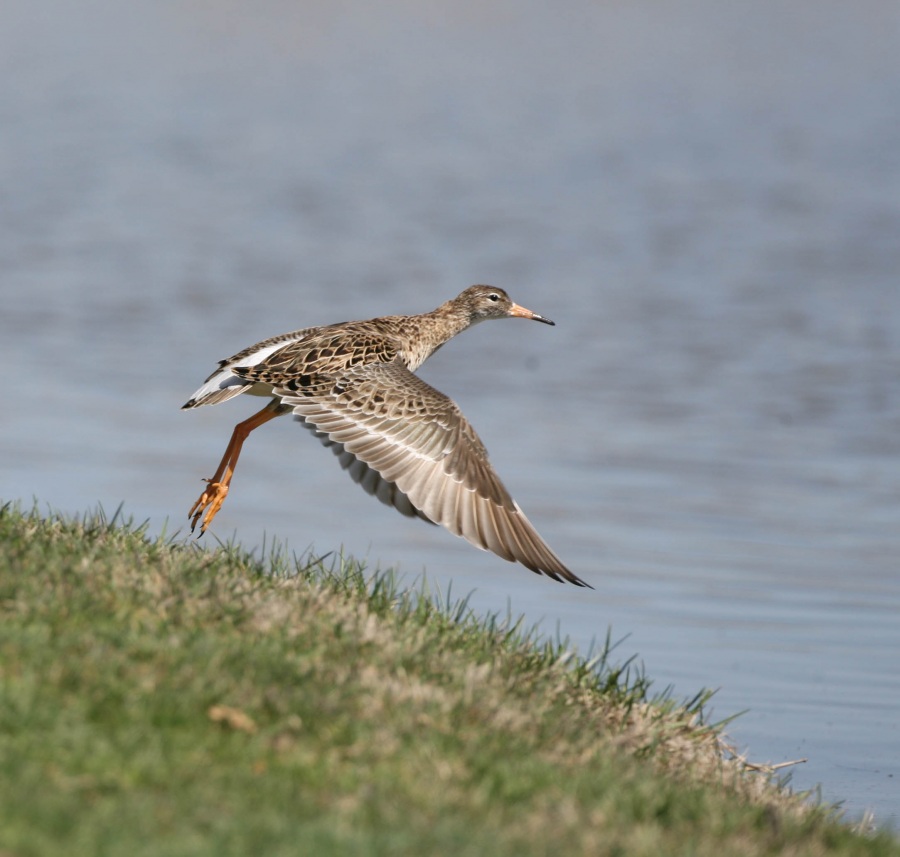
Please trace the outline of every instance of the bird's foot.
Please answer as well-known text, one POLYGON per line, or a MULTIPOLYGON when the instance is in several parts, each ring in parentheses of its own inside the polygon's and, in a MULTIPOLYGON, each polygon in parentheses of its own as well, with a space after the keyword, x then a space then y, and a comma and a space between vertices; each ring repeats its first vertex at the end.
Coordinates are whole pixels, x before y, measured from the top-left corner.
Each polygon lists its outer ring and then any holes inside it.
POLYGON ((202 536, 220 509, 228 493, 228 485, 222 482, 217 482, 207 479, 207 487, 189 511, 188 516, 191 520, 191 532, 193 533, 199 521, 201 522, 198 537, 202 536))

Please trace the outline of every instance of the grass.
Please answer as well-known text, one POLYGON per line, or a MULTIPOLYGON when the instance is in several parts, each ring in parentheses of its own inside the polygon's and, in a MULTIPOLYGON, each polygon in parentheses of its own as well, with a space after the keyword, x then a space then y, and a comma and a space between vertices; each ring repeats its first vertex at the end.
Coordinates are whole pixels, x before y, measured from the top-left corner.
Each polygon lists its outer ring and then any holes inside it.
POLYGON ((451 605, 398 590, 390 574, 367 575, 357 563, 344 557, 294 559, 275 549, 262 560, 232 545, 207 552, 163 538, 149 540, 141 527, 99 513, 74 519, 6 506, 0 511, 0 857, 43 855, 392 855, 900 855, 898 843, 886 832, 863 834, 724 753, 721 729, 703 722, 704 693, 685 705, 650 697, 647 677, 629 665, 614 665, 608 646, 591 660, 574 657, 563 642, 542 642, 514 623, 471 615, 463 601, 451 605))

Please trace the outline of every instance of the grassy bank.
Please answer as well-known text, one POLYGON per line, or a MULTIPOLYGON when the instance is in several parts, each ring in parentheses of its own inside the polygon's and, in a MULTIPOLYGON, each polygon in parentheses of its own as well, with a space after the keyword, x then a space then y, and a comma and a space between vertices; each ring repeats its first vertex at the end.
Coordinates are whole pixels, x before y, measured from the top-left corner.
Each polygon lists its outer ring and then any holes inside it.
POLYGON ((299 564, 274 556, 261 561, 231 547, 208 552, 143 536, 141 529, 91 516, 79 520, 40 516, 7 506, 0 514, 0 855, 283 855, 728 854, 900 854, 897 843, 886 835, 860 836, 824 809, 811 809, 760 775, 723 759, 718 732, 703 725, 698 705, 648 704, 646 681, 607 664, 567 658, 561 646, 536 644, 518 631, 396 592, 388 576, 368 584, 352 561, 299 564))

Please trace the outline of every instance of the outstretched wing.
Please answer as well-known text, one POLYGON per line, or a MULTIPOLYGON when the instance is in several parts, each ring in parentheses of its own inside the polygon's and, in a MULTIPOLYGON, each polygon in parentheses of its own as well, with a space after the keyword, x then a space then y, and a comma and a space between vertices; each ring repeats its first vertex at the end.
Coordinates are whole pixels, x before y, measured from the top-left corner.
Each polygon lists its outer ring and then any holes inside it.
POLYGON ((275 384, 273 393, 336 452, 346 470, 371 493, 407 514, 416 514, 441 525, 475 545, 551 578, 587 585, 572 573, 543 541, 504 486, 489 462, 486 448, 454 402, 409 371, 399 360, 347 369, 326 394, 320 389, 306 393, 275 384))
POLYGON ((394 508, 407 517, 417 517, 431 524, 436 523, 414 506, 408 497, 394 483, 384 480, 379 473, 353 454, 345 450, 344 445, 331 440, 328 435, 318 431, 313 423, 306 421, 301 415, 296 415, 295 419, 312 433, 324 446, 332 451, 338 459, 342 468, 347 471, 351 478, 369 494, 375 497, 385 504, 394 508))

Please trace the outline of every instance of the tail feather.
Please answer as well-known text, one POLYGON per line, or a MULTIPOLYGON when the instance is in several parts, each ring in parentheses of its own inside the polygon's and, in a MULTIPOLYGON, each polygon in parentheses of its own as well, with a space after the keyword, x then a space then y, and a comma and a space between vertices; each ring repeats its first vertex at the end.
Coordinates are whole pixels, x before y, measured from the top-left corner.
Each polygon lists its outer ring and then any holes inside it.
POLYGON ((242 351, 230 358, 220 361, 217 369, 208 377, 204 383, 181 408, 189 409, 205 405, 217 404, 245 392, 250 392, 255 395, 272 395, 271 387, 265 384, 243 378, 235 374, 234 369, 243 367, 248 368, 260 364, 276 352, 301 339, 316 328, 302 330, 269 339, 242 351))
POLYGON ((231 373, 230 369, 224 368, 214 373, 207 380, 182 407, 182 409, 189 409, 205 405, 218 404, 242 393, 253 384, 231 373))

